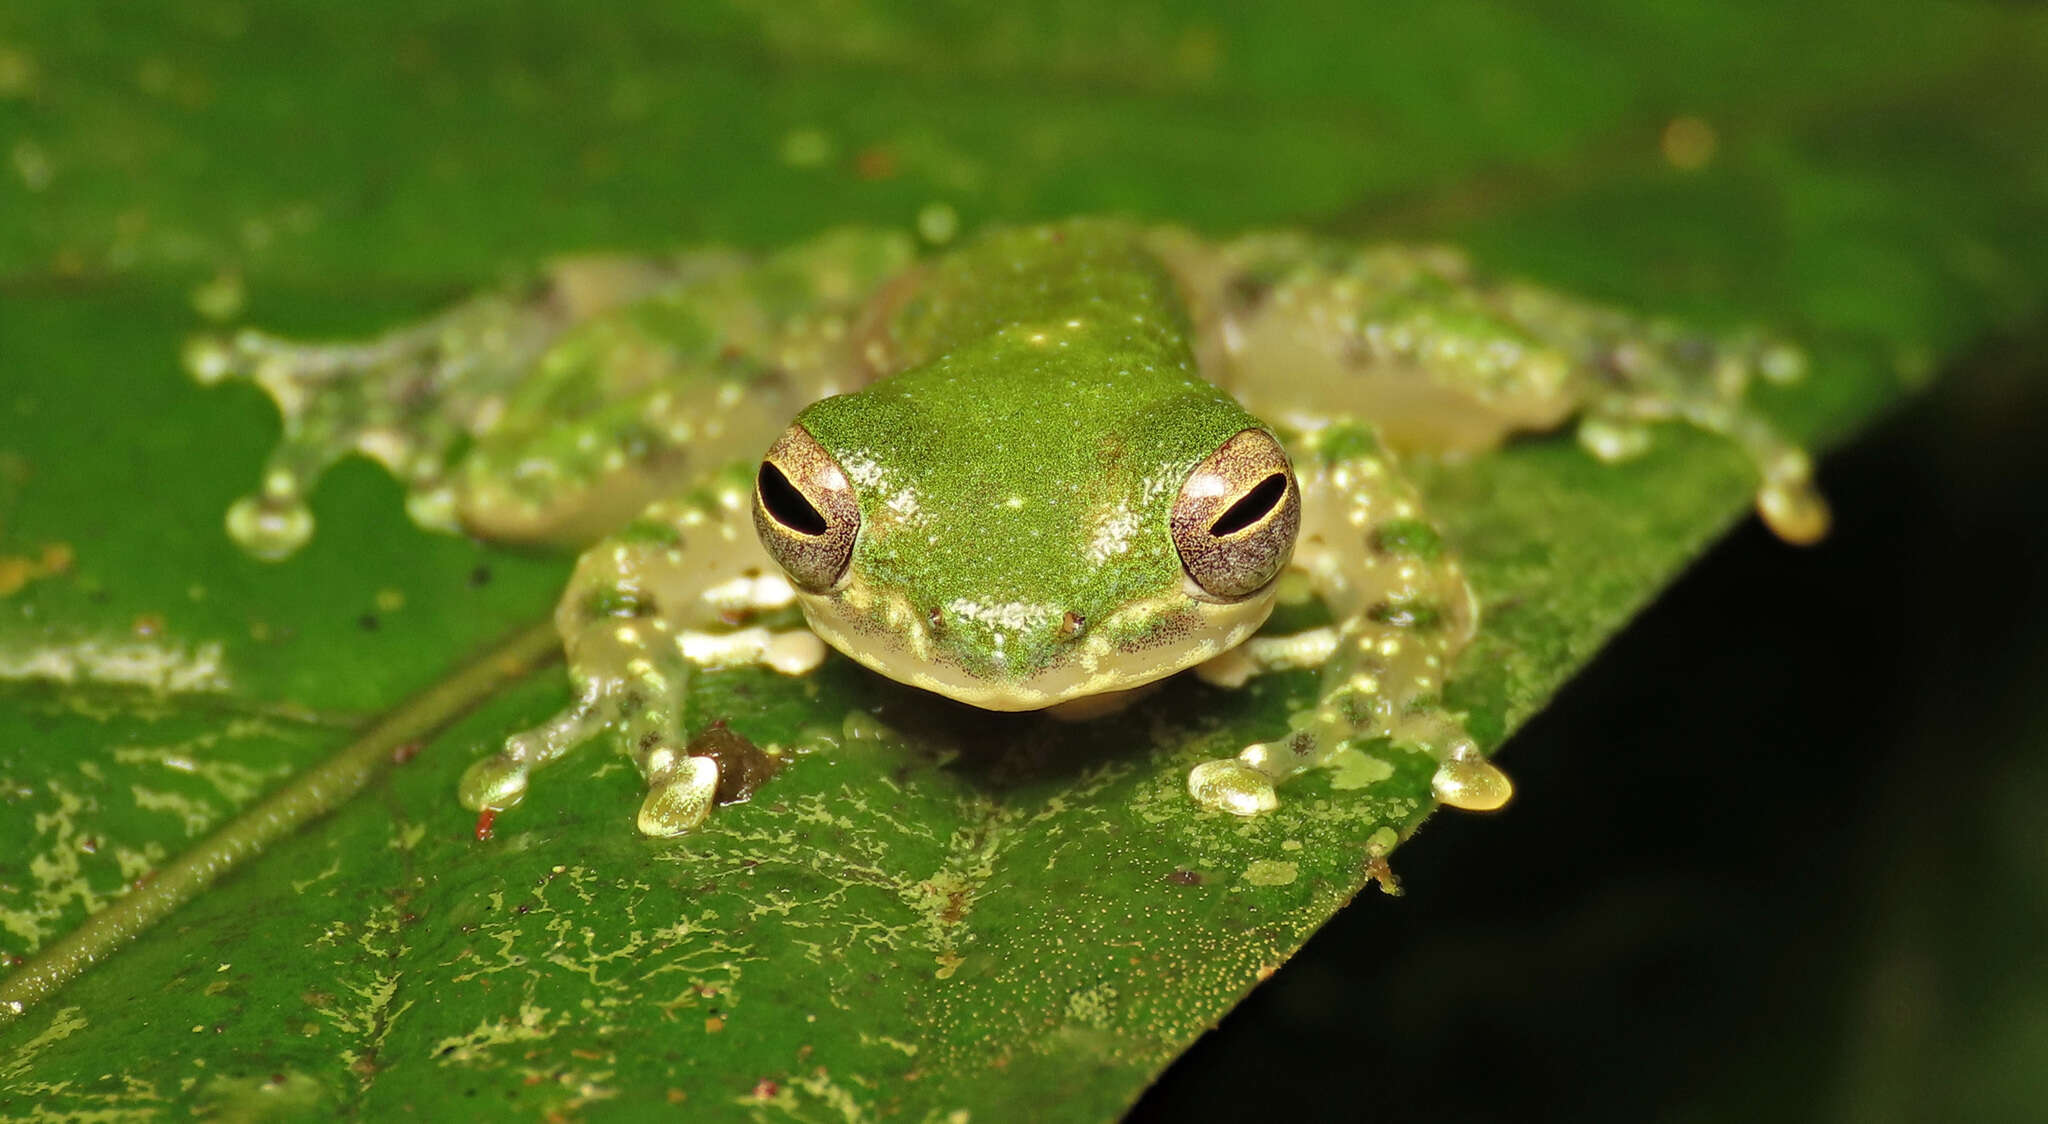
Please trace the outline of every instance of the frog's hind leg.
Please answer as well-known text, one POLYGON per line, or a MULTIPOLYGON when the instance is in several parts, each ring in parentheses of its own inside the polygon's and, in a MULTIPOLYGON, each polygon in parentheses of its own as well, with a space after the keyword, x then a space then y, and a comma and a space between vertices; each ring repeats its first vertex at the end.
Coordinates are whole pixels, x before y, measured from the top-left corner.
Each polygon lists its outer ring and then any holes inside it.
POLYGON ((1581 444, 1604 460, 1621 460, 1645 447, 1648 422, 1676 419, 1735 441, 1758 469, 1757 509, 1774 532, 1791 542, 1809 543, 1824 535, 1829 519, 1804 452, 1781 436, 1745 399, 1756 379, 1785 383, 1802 377, 1805 362, 1796 349, 1749 334, 1720 339, 1536 286, 1477 273, 1455 250, 1426 247, 1343 247, 1292 235, 1253 235, 1211 249, 1183 235, 1161 233, 1155 240, 1192 298, 1204 367, 1261 416, 1310 428, 1331 415, 1367 418, 1396 450, 1453 453, 1490 449, 1515 432, 1550 430, 1578 417, 1581 444))
POLYGON ((500 416, 478 435, 462 464, 458 490, 462 524, 490 538, 584 544, 630 518, 650 501, 686 489, 729 462, 757 457, 802 407, 819 398, 855 388, 871 376, 861 325, 875 288, 909 262, 912 248, 903 236, 847 229, 756 260, 702 253, 682 260, 689 267, 672 282, 568 331, 539 360, 536 371, 507 396, 500 416))
MULTIPOLYGON (((808 672, 823 659, 823 644, 806 629, 778 633, 759 627, 733 629, 731 620, 792 603, 795 594, 755 541, 747 505, 746 474, 734 471, 707 493, 690 500, 658 503, 627 528, 584 553, 556 614, 577 696, 567 708, 539 725, 509 737, 500 751, 475 763, 463 776, 458 796, 472 810, 509 808, 523 798, 531 772, 563 756, 601 730, 614 729, 649 786, 637 822, 645 835, 677 835, 701 823, 717 800, 734 798, 735 771, 747 771, 731 751, 702 749, 702 739, 688 740, 687 690, 697 669, 748 664, 766 666, 790 675, 808 672)), ((713 741, 751 746, 728 732, 713 741)))
POLYGON ((258 491, 233 506, 229 533, 246 551, 271 560, 293 554, 314 531, 306 497, 329 465, 354 452, 384 463, 406 488, 413 521, 436 531, 467 530, 496 540, 583 545, 623 522, 653 498, 686 488, 733 458, 754 456, 811 399, 853 386, 865 375, 856 328, 869 291, 911 260, 907 237, 849 229, 763 258, 712 248, 657 261, 601 256, 560 261, 526 286, 474 298, 416 325, 361 342, 300 343, 253 331, 193 342, 186 365, 201 382, 251 380, 274 399, 283 417, 283 437, 266 465, 258 491))
POLYGON ((230 536, 253 555, 274 561, 292 554, 311 536, 314 521, 305 499, 321 475, 341 457, 357 452, 383 463, 407 488, 409 513, 420 525, 443 530, 456 529, 454 500, 447 476, 450 453, 488 410, 493 397, 515 384, 562 328, 564 319, 545 299, 509 293, 479 297, 423 322, 363 342, 303 343, 248 329, 226 339, 201 338, 186 348, 186 366, 202 384, 237 379, 253 382, 275 401, 283 418, 283 433, 262 470, 260 489, 235 503, 226 518, 230 536))
POLYGON ((1204 669, 1205 678, 1235 680, 1273 668, 1319 666, 1323 676, 1313 707, 1294 716, 1284 737, 1249 746, 1233 757, 1202 763, 1187 777, 1190 794, 1205 807, 1247 816, 1276 807, 1275 784, 1322 763, 1345 748, 1384 738, 1431 753, 1438 763, 1432 787, 1439 802, 1476 811, 1500 807, 1512 792, 1506 776, 1488 762, 1441 699, 1444 676, 1477 627, 1478 605, 1471 588, 1387 455, 1363 428, 1338 423, 1299 442, 1296 469, 1305 503, 1295 559, 1335 617, 1331 625, 1293 637, 1261 638, 1241 654, 1204 669))

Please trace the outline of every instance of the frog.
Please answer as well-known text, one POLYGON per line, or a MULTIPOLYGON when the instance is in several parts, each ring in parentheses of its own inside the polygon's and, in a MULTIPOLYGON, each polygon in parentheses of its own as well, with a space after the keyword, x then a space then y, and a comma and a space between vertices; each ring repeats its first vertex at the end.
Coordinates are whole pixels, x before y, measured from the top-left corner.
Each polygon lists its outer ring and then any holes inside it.
POLYGON ((1316 697, 1273 737, 1190 767, 1184 787, 1203 813, 1253 817, 1277 808, 1283 783, 1377 738, 1431 755, 1436 802, 1477 812, 1501 807, 1514 789, 1444 701, 1444 683, 1480 624, 1480 600, 1404 465, 1486 453, 1513 437, 1571 428, 1588 454, 1614 464, 1642 453, 1658 424, 1677 420, 1734 442, 1756 468, 1755 509, 1783 540, 1809 544, 1828 529, 1809 457, 1748 401, 1753 383, 1802 377, 1800 351, 1754 332, 1716 336, 1478 268, 1452 247, 1360 244, 1287 230, 1214 237, 1128 218, 1000 225, 944 248, 883 228, 837 228, 775 252, 701 248, 660 258, 573 257, 416 323, 358 342, 301 342, 252 329, 194 342, 187 365, 200 381, 251 380, 277 402, 284 430, 254 492, 228 509, 227 533, 257 558, 287 558, 314 532, 307 496, 327 466, 352 453, 382 462, 405 486, 407 512, 423 528, 582 550, 555 613, 573 692, 568 706, 473 762, 458 787, 462 804, 487 816, 519 804, 535 770, 610 732, 645 780, 637 830, 657 838, 690 832, 801 752, 771 747, 768 768, 742 733, 746 715, 691 715, 687 685, 707 669, 749 666, 805 677, 836 653, 890 679, 988 711, 1039 711, 1078 721, 1121 708, 1183 671, 1229 689, 1282 669, 1313 671, 1316 697), (1282 590, 1303 585, 1327 608, 1328 623, 1285 635, 1262 632, 1282 590))

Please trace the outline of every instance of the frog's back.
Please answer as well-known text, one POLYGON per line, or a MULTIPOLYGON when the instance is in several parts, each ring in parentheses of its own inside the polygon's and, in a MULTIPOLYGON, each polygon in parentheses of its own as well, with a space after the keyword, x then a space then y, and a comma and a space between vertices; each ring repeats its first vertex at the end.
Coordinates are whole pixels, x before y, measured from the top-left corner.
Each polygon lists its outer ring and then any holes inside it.
MULTIPOLYGON (((1175 278, 1147 246, 1144 231, 1125 222, 1096 219, 996 230, 927 263, 897 292, 883 297, 884 369, 898 372, 862 391, 862 415, 874 421, 875 438, 919 428, 918 420, 971 419, 981 431, 1049 439, 1056 430, 1098 434, 1131 433, 1126 423, 1145 417, 1148 437, 1179 414, 1203 415, 1238 428, 1256 424, 1201 374, 1192 345, 1188 315, 1175 278)), ((1205 426, 1194 444, 1207 444, 1212 436, 1205 426)))

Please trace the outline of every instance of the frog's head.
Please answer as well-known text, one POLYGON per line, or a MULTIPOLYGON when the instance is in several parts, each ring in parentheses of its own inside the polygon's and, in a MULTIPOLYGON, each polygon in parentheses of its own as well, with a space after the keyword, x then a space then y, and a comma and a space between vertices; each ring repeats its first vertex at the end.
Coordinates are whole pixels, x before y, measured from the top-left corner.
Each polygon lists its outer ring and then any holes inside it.
POLYGON ((1058 325, 1018 325, 866 391, 823 400, 806 410, 767 453, 756 480, 755 520, 764 545, 793 581, 812 630, 843 653, 894 679, 988 709, 1027 710, 1149 682, 1224 652, 1245 640, 1270 613, 1276 579, 1291 555, 1300 517, 1300 494, 1287 456, 1272 434, 1221 391, 1182 370, 1145 370, 1139 378, 1116 378, 1149 359, 1084 346, 1087 324, 1071 320, 1058 325), (1045 404, 1047 386, 1063 387, 1056 409, 1045 404))

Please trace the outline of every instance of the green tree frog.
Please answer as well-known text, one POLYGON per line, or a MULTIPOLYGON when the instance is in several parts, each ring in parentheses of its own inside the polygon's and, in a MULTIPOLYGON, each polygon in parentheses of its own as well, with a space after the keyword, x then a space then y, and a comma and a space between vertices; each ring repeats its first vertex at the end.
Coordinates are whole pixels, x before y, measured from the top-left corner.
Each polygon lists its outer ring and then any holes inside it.
POLYGON ((1096 714, 1185 669, 1227 686, 1279 667, 1320 667, 1320 699, 1276 737, 1192 768, 1186 786, 1202 808, 1248 816, 1276 806, 1276 785, 1353 742, 1388 736, 1434 754, 1436 798, 1463 809, 1496 808, 1511 789, 1440 701, 1444 678, 1478 623, 1476 598, 1401 470, 1401 454, 1462 454, 1571 421, 1592 455, 1618 461, 1643 447, 1646 422, 1677 418, 1737 441, 1758 466, 1758 509, 1782 538, 1811 542, 1827 525, 1805 458, 1743 404, 1749 379, 1797 377, 1799 353, 1758 340, 1717 341, 1523 283, 1480 276, 1447 249, 1347 247, 1288 233, 1220 240, 1111 219, 994 230, 922 260, 906 235, 842 230, 779 253, 695 252, 660 261, 568 260, 520 290, 481 296, 425 322, 363 343, 302 345, 254 332, 197 344, 187 360, 200 379, 251 378, 278 402, 285 430, 256 491, 229 511, 231 536, 263 558, 288 556, 313 530, 304 497, 327 465, 352 451, 380 460, 403 481, 417 523, 502 540, 587 544, 557 611, 575 701, 468 770, 459 797, 474 810, 517 804, 533 770, 604 730, 616 734, 648 783, 637 824, 648 835, 680 834, 757 777, 743 757, 689 732, 714 716, 685 714, 686 685, 697 668, 752 664, 803 676, 835 650, 884 676, 987 709, 1096 714), (1287 568, 1303 573, 1334 622, 1295 636, 1257 636, 1287 568), (756 616, 795 602, 810 627, 772 632, 756 616))

